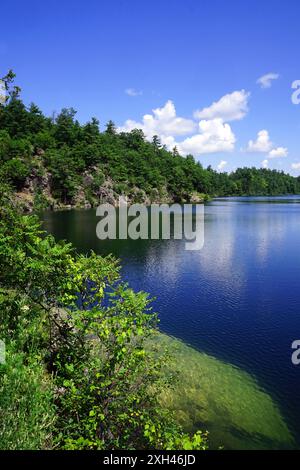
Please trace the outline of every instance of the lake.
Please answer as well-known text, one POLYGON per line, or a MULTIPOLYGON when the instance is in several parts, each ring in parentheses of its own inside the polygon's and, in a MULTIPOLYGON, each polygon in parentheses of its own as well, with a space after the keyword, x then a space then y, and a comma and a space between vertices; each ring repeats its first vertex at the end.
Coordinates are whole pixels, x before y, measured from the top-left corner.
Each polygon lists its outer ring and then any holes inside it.
MULTIPOLYGON (((100 254, 112 253, 121 259, 123 276, 134 289, 147 291, 156 299, 153 304, 160 317, 160 330, 182 340, 199 351, 245 371, 255 380, 259 388, 271 397, 287 424, 296 441, 296 446, 300 448, 300 409, 299 402, 300 366, 291 364, 292 342, 300 337, 300 197, 255 197, 217 199, 205 205, 205 240, 203 249, 199 251, 186 251, 184 241, 176 240, 129 240, 99 241, 96 236, 96 225, 99 220, 93 210, 77 210, 57 212, 47 212, 42 215, 45 228, 57 238, 71 241, 79 251, 85 253, 92 249, 100 254)), ((241 396, 241 401, 248 398, 241 396)))

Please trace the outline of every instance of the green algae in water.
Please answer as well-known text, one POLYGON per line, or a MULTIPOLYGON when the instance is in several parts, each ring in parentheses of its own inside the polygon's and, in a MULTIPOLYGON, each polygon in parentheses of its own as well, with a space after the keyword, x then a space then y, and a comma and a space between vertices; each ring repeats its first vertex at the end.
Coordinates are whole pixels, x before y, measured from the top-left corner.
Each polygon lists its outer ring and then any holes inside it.
POLYGON ((174 373, 178 379, 172 389, 167 389, 161 397, 161 401, 164 406, 174 411, 178 421, 183 427, 185 431, 190 432, 199 429, 209 431, 209 438, 210 448, 241 449, 286 449, 295 447, 293 438, 278 408, 270 396, 260 388, 257 382, 247 373, 231 365, 206 354, 198 351, 178 340, 162 334, 157 334, 151 342, 160 352, 166 347, 171 357, 171 362, 166 374, 174 373))

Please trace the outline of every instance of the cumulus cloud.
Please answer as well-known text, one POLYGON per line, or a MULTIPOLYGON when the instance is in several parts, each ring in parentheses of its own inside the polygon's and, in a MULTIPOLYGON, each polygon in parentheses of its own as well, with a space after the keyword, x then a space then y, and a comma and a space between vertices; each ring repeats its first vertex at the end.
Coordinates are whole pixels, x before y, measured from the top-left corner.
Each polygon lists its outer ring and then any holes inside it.
POLYGON ((269 158, 280 158, 287 157, 288 155, 288 149, 283 147, 279 147, 272 149, 269 153, 269 158))
POLYGON ((262 130, 257 133, 257 138, 255 141, 251 140, 248 142, 248 146, 246 150, 247 152, 260 153, 267 153, 267 159, 263 160, 261 164, 263 168, 268 168, 269 164, 269 159, 288 157, 288 149, 284 147, 275 147, 270 138, 268 130, 262 130))
POLYGON ((214 103, 209 107, 194 112, 194 119, 188 119, 177 116, 174 103, 170 100, 166 102, 164 106, 152 110, 152 114, 145 114, 140 122, 128 119, 123 126, 118 129, 119 132, 129 132, 134 129, 141 129, 144 133, 147 139, 151 140, 154 135, 158 135, 162 142, 170 151, 175 145, 181 154, 186 155, 190 153, 196 155, 221 152, 229 152, 233 150, 235 146, 236 138, 228 122, 241 119, 245 116, 248 111, 248 99, 250 95, 244 90, 240 90, 224 96, 219 101, 214 103), (178 139, 181 135, 183 140, 178 139), (195 120, 199 120, 198 124, 195 120))
POLYGON ((255 141, 251 140, 248 143, 248 145, 246 151, 249 152, 260 152, 265 153, 270 152, 273 146, 273 144, 270 139, 269 134, 267 130, 262 130, 257 133, 257 138, 255 141))
POLYGON ((220 172, 221 171, 226 167, 228 162, 224 160, 221 160, 219 164, 218 163, 217 168, 220 172))
POLYGON ((163 141, 167 136, 184 135, 189 134, 195 130, 197 126, 193 120, 177 117, 175 107, 173 102, 170 99, 163 107, 152 110, 152 114, 147 114, 143 116, 142 122, 138 122, 131 120, 126 121, 123 127, 119 128, 119 131, 123 131, 128 132, 136 128, 142 129, 146 137, 151 139, 154 135, 158 135, 163 141))
POLYGON ((141 91, 137 90, 133 88, 127 88, 125 91, 125 93, 129 96, 133 97, 142 95, 144 93, 141 91))
MULTIPOLYGON (((244 89, 226 95, 210 106, 194 113, 194 119, 201 119, 198 123, 194 120, 177 116, 175 105, 171 100, 167 101, 164 106, 153 109, 151 114, 145 114, 140 122, 128 119, 123 126, 118 128, 119 132, 129 132, 134 129, 141 129, 148 140, 152 140, 154 135, 158 136, 167 149, 171 150, 176 146, 179 152, 184 155, 191 154, 197 155, 224 152, 231 152, 235 149, 236 137, 228 122, 241 119, 245 116, 248 110, 248 99, 250 95, 244 89)), ((267 159, 262 162, 263 167, 268 167, 269 159, 287 157, 288 149, 284 147, 275 147, 270 138, 268 131, 264 129, 258 132, 256 139, 249 141, 246 150, 247 152, 268 154, 267 159)), ((126 93, 132 96, 142 93, 132 89, 127 89, 126 93)), ((227 162, 223 159, 218 166, 219 171, 223 169, 227 162)))
POLYGON ((247 114, 248 110, 248 101, 250 94, 244 90, 235 91, 222 97, 219 101, 213 102, 211 106, 198 110, 194 112, 194 117, 197 119, 212 119, 219 118, 226 122, 241 120, 247 114))
POLYGON ((279 78, 279 74, 275 73, 269 73, 264 75, 257 80, 257 84, 258 84, 264 89, 269 88, 273 85, 272 84, 273 81, 278 79, 279 78))
POLYGON ((224 123, 222 119, 218 118, 211 120, 201 120, 199 124, 199 133, 192 136, 177 144, 178 150, 185 155, 190 153, 193 154, 198 155, 206 153, 227 152, 233 150, 236 139, 229 124, 228 123, 224 123))
POLYGON ((291 168, 294 170, 300 170, 300 162, 296 162, 298 163, 292 163, 291 168))

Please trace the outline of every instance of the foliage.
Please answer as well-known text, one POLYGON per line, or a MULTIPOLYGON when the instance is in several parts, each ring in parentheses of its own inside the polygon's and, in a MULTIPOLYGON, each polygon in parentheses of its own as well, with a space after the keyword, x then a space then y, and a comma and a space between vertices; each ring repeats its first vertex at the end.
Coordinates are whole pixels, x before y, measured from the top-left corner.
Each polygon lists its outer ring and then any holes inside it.
POLYGON ((7 343, 7 363, 0 366, 1 412, 0 429, 4 438, 2 446, 6 448, 42 448, 51 447, 67 449, 202 449, 206 448, 206 436, 199 432, 192 437, 183 433, 171 414, 160 406, 158 396, 164 388, 170 386, 169 380, 162 378, 161 372, 168 358, 163 353, 159 359, 153 351, 147 349, 144 344, 157 328, 157 317, 151 310, 147 293, 133 291, 120 280, 118 262, 111 256, 104 258, 92 253, 88 256, 78 255, 68 243, 55 241, 53 237, 43 233, 37 218, 18 211, 9 188, 3 184, 0 188, 0 337, 7 343))
POLYGON ((141 130, 137 129, 127 132, 118 132, 114 123, 109 121, 104 132, 99 130, 99 121, 95 118, 83 125, 76 120, 76 110, 64 108, 58 115, 47 118, 35 104, 26 107, 20 97, 20 88, 13 86, 14 74, 10 72, 3 79, 8 95, 6 103, 0 106, 0 178, 10 181, 19 191, 24 186, 26 177, 38 160, 45 170, 51 177, 50 187, 51 193, 58 203, 69 204, 76 204, 76 198, 82 189, 92 203, 99 201, 99 188, 107 178, 113 180, 115 187, 124 193, 136 195, 135 188, 142 190, 149 196, 166 194, 170 201, 189 201, 193 192, 219 196, 234 195, 260 195, 295 194, 300 192, 300 179, 275 170, 250 168, 241 168, 230 174, 216 172, 211 167, 205 168, 190 155, 185 158, 181 157, 176 148, 171 152, 162 145, 156 135, 151 142, 147 141, 141 130), (104 178, 94 177, 101 174, 104 178))
POLYGON ((51 448, 52 442, 51 434, 55 420, 55 411, 52 396, 51 383, 45 372, 44 368, 39 361, 21 352, 17 352, 13 350, 15 348, 9 348, 6 352, 7 359, 6 364, 0 366, 0 431, 1 435, 0 444, 0 450, 16 450, 45 449, 51 448))

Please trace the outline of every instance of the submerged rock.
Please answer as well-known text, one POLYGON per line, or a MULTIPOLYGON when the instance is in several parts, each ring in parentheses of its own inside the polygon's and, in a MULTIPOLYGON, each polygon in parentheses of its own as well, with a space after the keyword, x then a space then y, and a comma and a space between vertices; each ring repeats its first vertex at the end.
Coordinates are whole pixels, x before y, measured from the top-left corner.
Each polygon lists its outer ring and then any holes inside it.
POLYGON ((249 374, 230 364, 226 363, 186 345, 180 341, 159 333, 151 342, 151 347, 155 347, 158 353, 167 347, 172 359, 166 374, 174 374, 178 379, 172 389, 167 389, 160 398, 163 406, 174 411, 178 421, 186 431, 190 432, 199 429, 209 431, 210 448, 217 448, 221 446, 227 449, 286 449, 296 447, 293 438, 276 404, 272 399, 249 374))

